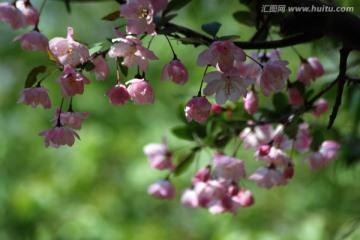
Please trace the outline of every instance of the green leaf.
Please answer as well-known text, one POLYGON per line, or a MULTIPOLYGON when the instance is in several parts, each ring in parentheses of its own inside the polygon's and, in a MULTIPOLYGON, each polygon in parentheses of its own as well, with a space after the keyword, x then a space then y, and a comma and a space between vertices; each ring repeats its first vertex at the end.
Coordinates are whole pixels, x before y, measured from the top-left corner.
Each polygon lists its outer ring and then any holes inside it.
POLYGON ((110 21, 114 21, 120 18, 120 11, 118 10, 116 11, 111 13, 101 18, 103 20, 110 21))
POLYGON ((285 112, 285 111, 288 107, 288 100, 285 94, 281 92, 280 93, 274 94, 272 100, 274 108, 277 112, 281 113, 285 112))
POLYGON ((128 74, 128 68, 122 64, 123 60, 123 58, 117 58, 117 62, 120 69, 122 73, 126 78, 128 74))
POLYGON ((177 138, 185 140, 192 141, 194 140, 193 135, 191 129, 190 129, 186 126, 179 126, 172 128, 172 132, 177 138))
POLYGON ((90 71, 94 70, 95 66, 92 62, 88 61, 84 63, 83 66, 85 70, 89 72, 90 71))
POLYGON ((178 109, 178 117, 180 118, 183 123, 188 124, 188 122, 185 115, 185 109, 184 111, 185 107, 185 104, 179 104, 178 109))
POLYGON ((38 74, 43 73, 47 70, 47 67, 43 65, 36 67, 32 69, 28 75, 26 80, 25 83, 25 88, 29 88, 33 86, 37 81, 37 78, 38 74))
POLYGON ((168 13, 172 11, 175 11, 180 9, 184 7, 192 1, 190 0, 173 0, 172 1, 171 0, 167 6, 167 7, 163 12, 163 16, 164 16, 168 13))
POLYGON ((195 156, 196 150, 195 150, 190 153, 182 157, 182 158, 176 167, 175 172, 174 170, 174 175, 176 176, 180 176, 182 174, 189 168, 193 161, 195 156))
POLYGON ((243 11, 239 11, 234 13, 233 14, 233 18, 234 16, 235 20, 242 24, 252 27, 255 26, 254 18, 250 12, 243 11))
POLYGON ((205 24, 204 23, 201 27, 202 30, 215 38, 217 34, 220 29, 221 25, 221 23, 217 22, 210 22, 212 23, 205 24))

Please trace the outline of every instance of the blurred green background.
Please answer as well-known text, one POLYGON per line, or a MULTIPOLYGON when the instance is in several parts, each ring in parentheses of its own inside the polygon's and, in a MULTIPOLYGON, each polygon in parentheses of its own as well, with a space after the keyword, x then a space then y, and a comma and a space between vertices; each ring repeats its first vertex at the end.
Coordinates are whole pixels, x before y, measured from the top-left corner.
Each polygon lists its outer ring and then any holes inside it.
MULTIPOLYGON (((183 46, 172 41, 177 54, 189 69, 190 79, 187 85, 180 87, 168 80, 160 82, 161 68, 173 57, 163 36, 156 36, 151 47, 160 60, 151 62, 147 78, 154 86, 156 94, 156 104, 147 106, 135 106, 131 103, 120 107, 111 106, 104 94, 109 87, 115 84, 115 61, 109 60, 111 75, 103 82, 97 82, 91 77, 92 83, 86 87, 84 95, 74 98, 74 110, 91 112, 91 117, 85 121, 80 132, 81 141, 77 141, 73 147, 63 147, 59 149, 45 148, 42 138, 37 133, 51 127, 50 123, 56 108, 60 103, 60 87, 54 82, 60 71, 43 83, 50 91, 53 108, 47 112, 40 107, 35 109, 16 103, 28 72, 34 67, 43 64, 51 64, 43 53, 22 51, 18 42, 12 43, 14 37, 31 29, 14 31, 5 23, 0 23, 0 129, 0 240, 25 239, 110 239, 161 239, 182 240, 186 239, 239 240, 258 239, 263 240, 288 239, 311 240, 340 239, 353 230, 348 239, 360 239, 360 231, 357 227, 360 223, 360 171, 358 165, 353 164, 348 167, 342 163, 358 160, 360 148, 357 133, 359 90, 353 86, 345 90, 346 99, 335 125, 336 131, 325 133, 342 141, 343 146, 342 156, 331 165, 316 172, 311 172, 307 165, 300 165, 301 156, 295 156, 296 172, 294 179, 285 187, 278 187, 270 190, 260 189, 249 181, 246 186, 253 191, 257 203, 250 208, 240 210, 236 216, 228 214, 212 216, 206 210, 183 208, 180 203, 180 194, 183 188, 190 186, 190 177, 196 170, 194 165, 186 174, 172 180, 177 188, 177 198, 172 201, 160 201, 146 194, 147 186, 167 174, 151 169, 142 151, 144 145, 151 142, 161 142, 161 137, 166 136, 172 149, 190 145, 172 137, 170 129, 182 123, 177 116, 177 106, 197 93, 203 69, 195 66, 196 56, 204 47, 183 46)), ((100 42, 113 36, 112 28, 123 23, 102 21, 98 19, 118 9, 118 4, 112 2, 72 4, 72 13, 68 15, 62 2, 48 0, 39 28, 50 39, 57 36, 65 37, 67 26, 73 26, 76 39, 90 43, 100 42)), ((237 1, 195 1, 182 10, 174 21, 199 31, 202 23, 218 21, 223 24, 220 35, 240 35, 242 40, 246 40, 253 33, 252 29, 236 23, 230 15, 241 7, 237 1)), ((296 48, 306 57, 317 55, 329 74, 316 82, 315 86, 321 87, 336 75, 338 59, 337 48, 327 38, 314 44, 302 45, 296 48)), ((284 51, 284 59, 290 60, 293 80, 299 61, 290 47, 284 51)), ((325 129, 329 113, 318 119, 308 118, 320 129, 325 129)), ((252 164, 251 153, 240 151, 238 156, 248 161, 252 169, 260 165, 252 164)), ((210 155, 203 153, 199 165, 206 165, 210 160, 210 155)), ((351 71, 355 77, 360 68, 354 67, 351 71)), ((33 4, 39 9, 41 1, 33 0, 33 4)), ((131 70, 128 79, 122 78, 123 83, 135 74, 131 70)), ((351 59, 355 61, 359 58, 355 53, 351 59)), ((333 90, 327 96, 335 95, 333 90)))

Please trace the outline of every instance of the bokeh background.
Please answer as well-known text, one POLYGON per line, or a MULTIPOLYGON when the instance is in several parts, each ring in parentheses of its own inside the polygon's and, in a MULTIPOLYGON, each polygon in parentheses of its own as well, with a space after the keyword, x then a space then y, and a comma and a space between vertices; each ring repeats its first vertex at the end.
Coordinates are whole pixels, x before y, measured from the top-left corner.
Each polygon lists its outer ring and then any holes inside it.
MULTIPOLYGON (((346 87, 344 101, 333 131, 325 132, 329 112, 319 119, 307 118, 327 136, 343 143, 341 156, 330 166, 312 173, 306 165, 299 164, 303 156, 293 156, 297 164, 295 178, 285 187, 276 187, 270 190, 260 189, 253 183, 246 184, 253 192, 257 203, 250 208, 241 209, 237 215, 226 214, 213 216, 203 209, 190 209, 182 207, 179 200, 181 189, 190 186, 190 177, 197 170, 193 165, 187 173, 173 180, 178 192, 176 200, 170 201, 160 201, 146 194, 147 185, 164 177, 165 173, 151 169, 142 149, 149 142, 160 142, 165 135, 172 149, 187 147, 189 143, 178 140, 171 135, 171 128, 181 124, 176 107, 197 93, 203 70, 195 65, 197 55, 205 47, 184 46, 173 41, 173 45, 178 56, 188 68, 190 75, 189 83, 181 88, 168 80, 160 82, 161 69, 173 57, 163 35, 155 37, 151 47, 160 60, 151 62, 147 77, 154 86, 156 94, 156 104, 147 106, 135 106, 131 103, 120 107, 111 106, 104 94, 109 87, 115 84, 115 61, 108 60, 112 74, 103 82, 97 82, 89 75, 92 83, 86 87, 84 95, 74 98, 74 110, 91 112, 91 117, 85 121, 80 132, 81 141, 77 141, 73 147, 63 147, 59 149, 45 148, 42 138, 37 133, 51 127, 50 121, 61 101, 59 85, 54 82, 60 71, 43 82, 49 88, 53 106, 52 110, 36 109, 16 103, 28 72, 35 66, 52 64, 43 53, 22 51, 18 42, 11 42, 14 37, 31 29, 13 31, 7 23, 0 23, 0 223, 0 240, 22 239, 58 240, 77 239, 155 239, 182 240, 186 239, 239 240, 255 239, 266 240, 288 239, 311 240, 334 239, 360 239, 360 170, 356 163, 360 155, 358 129, 360 90, 355 86, 346 87)), ((111 22, 99 20, 104 16, 118 9, 118 5, 110 0, 97 3, 75 3, 71 5, 71 14, 67 13, 63 2, 57 1, 47 1, 39 28, 50 39, 57 36, 65 37, 67 26, 73 26, 76 39, 90 43, 100 42, 113 36, 112 28, 121 25, 123 21, 111 22)), ((175 22, 200 31, 201 24, 216 21, 223 23, 219 35, 240 35, 242 40, 249 39, 254 29, 238 24, 231 16, 234 11, 242 8, 238 1, 194 1, 181 11, 175 22)), ((306 57, 316 55, 323 63, 328 74, 316 81, 315 86, 319 88, 335 78, 338 64, 338 44, 328 38, 312 44, 305 44, 295 47, 306 57)), ((299 61, 291 48, 285 48, 283 57, 289 61, 293 80, 299 61)), ((250 163, 250 169, 256 169, 250 153, 241 150, 238 156, 250 163)), ((350 60, 354 63, 350 71, 354 77, 358 75, 358 54, 353 54, 350 60)), ((198 165, 209 163, 211 155, 203 153, 198 165)), ((355 7, 355 11, 360 11, 360 6, 356 6, 354 1, 342 1, 343 5, 355 7)), ((332 104, 335 91, 326 94, 332 104)), ((42 1, 32 0, 33 6, 40 7, 42 1)), ((121 81, 129 80, 135 73, 130 71, 129 77, 121 81)))

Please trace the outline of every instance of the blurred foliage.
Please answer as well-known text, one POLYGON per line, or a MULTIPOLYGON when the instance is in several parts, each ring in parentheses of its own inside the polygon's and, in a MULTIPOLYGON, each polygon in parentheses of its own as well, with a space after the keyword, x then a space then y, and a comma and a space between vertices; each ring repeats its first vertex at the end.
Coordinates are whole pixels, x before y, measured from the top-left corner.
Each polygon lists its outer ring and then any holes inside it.
MULTIPOLYGON (((261 240, 294 239, 305 240, 340 239, 360 239, 359 219, 360 213, 360 173, 359 165, 348 163, 349 168, 344 167, 344 163, 360 157, 358 132, 359 112, 359 86, 350 86, 345 91, 347 98, 341 109, 335 125, 336 130, 326 131, 327 115, 316 120, 310 116, 305 119, 313 123, 312 129, 339 141, 343 138, 343 155, 335 163, 317 172, 311 172, 307 165, 300 164, 301 156, 295 156, 297 165, 295 177, 288 186, 265 190, 249 182, 246 186, 252 190, 257 202, 252 208, 242 209, 236 217, 229 214, 213 216, 203 209, 189 209, 181 207, 179 199, 181 189, 190 186, 190 178, 198 166, 207 165, 211 155, 206 153, 196 157, 188 172, 173 180, 179 192, 177 199, 169 202, 157 200, 146 194, 147 185, 166 176, 164 173, 151 169, 142 151, 143 146, 150 142, 160 142, 163 136, 168 137, 170 146, 174 149, 189 147, 187 142, 176 139, 171 135, 171 128, 182 124, 177 115, 177 105, 196 95, 203 70, 195 66, 196 56, 204 47, 196 48, 173 44, 178 56, 189 69, 190 79, 188 84, 180 88, 169 81, 160 82, 161 67, 173 58, 163 36, 155 37, 151 49, 161 58, 158 62, 152 61, 147 76, 154 86, 157 98, 156 104, 149 106, 135 106, 131 104, 120 107, 111 106, 104 94, 107 88, 115 83, 116 61, 108 60, 113 74, 104 82, 94 82, 86 87, 84 95, 74 98, 74 110, 91 112, 91 118, 85 121, 82 129, 79 133, 82 139, 71 148, 45 149, 42 138, 37 136, 40 131, 49 128, 53 112, 39 108, 33 109, 16 102, 29 71, 36 66, 49 64, 49 60, 41 53, 22 52, 18 43, 12 43, 13 37, 27 30, 12 31, 7 24, 1 23, 0 60, 0 123, 1 127, 0 154, 0 240, 23 239, 127 239, 179 239, 244 240, 257 239, 261 240)), ((118 9, 118 4, 108 1, 101 3, 71 4, 71 14, 67 13, 62 1, 48 1, 39 27, 48 37, 65 36, 67 26, 73 26, 75 33, 75 38, 90 43, 100 42, 113 36, 112 28, 123 23, 97 20, 118 9)), ((239 35, 243 41, 251 37, 253 30, 245 25, 239 25, 232 16, 232 12, 244 10, 238 2, 209 0, 205 1, 193 1, 185 7, 174 21, 199 31, 202 24, 212 21, 222 23, 219 35, 239 35)), ((317 55, 329 74, 317 80, 314 84, 320 88, 333 79, 337 72, 338 53, 328 38, 311 44, 306 44, 296 47, 304 56, 317 55)), ((60 102, 59 86, 55 82, 57 73, 43 83, 50 89, 54 110, 60 102)), ((284 59, 289 60, 294 78, 299 61, 290 47, 283 50, 284 59)), ((253 162, 252 153, 241 151, 239 156, 247 162, 253 162)), ((326 95, 332 105, 335 94, 335 89, 326 95)), ((356 78, 359 68, 355 66, 351 70, 356 78)), ((347 1, 350 6, 359 7, 354 1, 347 1)), ((248 174, 257 167, 249 164, 248 174)), ((32 3, 38 8, 41 4, 41 0, 32 3)), ((355 53, 352 60, 359 59, 355 53)), ((136 74, 130 70, 129 76, 136 74)))

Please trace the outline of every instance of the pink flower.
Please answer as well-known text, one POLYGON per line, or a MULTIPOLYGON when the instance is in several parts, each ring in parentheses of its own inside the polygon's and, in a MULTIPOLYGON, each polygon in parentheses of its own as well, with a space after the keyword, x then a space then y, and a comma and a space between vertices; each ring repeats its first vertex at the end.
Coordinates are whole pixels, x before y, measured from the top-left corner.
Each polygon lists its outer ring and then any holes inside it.
POLYGON ((0 21, 8 22, 11 26, 13 30, 15 30, 21 28, 26 27, 27 23, 25 18, 21 11, 14 6, 13 4, 7 3, 3 2, 5 3, 0 3, 0 21))
POLYGON ((30 88, 26 88, 22 90, 22 93, 17 102, 19 103, 22 102, 27 105, 31 105, 34 109, 37 105, 41 104, 45 108, 43 109, 47 109, 51 108, 51 102, 48 94, 48 90, 46 88, 42 87, 32 87, 30 88))
POLYGON ((185 190, 182 194, 181 198, 181 202, 184 207, 192 207, 194 208, 199 206, 198 200, 198 196, 196 192, 193 190, 189 189, 185 189, 185 190))
POLYGON ((298 126, 298 129, 294 144, 294 149, 298 151, 300 153, 304 153, 309 150, 310 145, 312 141, 312 140, 309 129, 309 125, 307 123, 303 123, 298 126))
POLYGON ((61 92, 63 97, 68 98, 72 97, 77 94, 83 94, 84 90, 84 84, 90 84, 90 83, 89 79, 82 74, 78 72, 72 67, 70 65, 66 65, 64 68, 62 75, 56 80, 57 83, 61 83, 62 85, 61 92))
POLYGON ((256 80, 241 77, 236 68, 232 68, 232 69, 225 73, 219 72, 211 72, 206 74, 202 79, 208 84, 204 89, 204 94, 208 96, 216 93, 215 98, 217 103, 221 105, 225 104, 226 101, 229 100, 233 102, 237 102, 240 96, 246 96, 247 92, 246 88, 256 80))
POLYGON ((211 108, 211 112, 214 114, 218 114, 222 113, 224 109, 223 108, 222 106, 216 103, 215 103, 213 104, 212 104, 211 108))
POLYGON ((312 171, 320 169, 334 160, 337 154, 338 149, 340 148, 340 144, 334 141, 324 141, 317 152, 312 152, 302 161, 304 162, 309 161, 310 163, 310 167, 312 171))
POLYGON ((124 104, 130 100, 130 96, 128 91, 125 86, 119 83, 118 84, 112 87, 107 91, 106 96, 110 97, 109 98, 109 102, 114 105, 117 106, 123 105, 124 104))
POLYGON ((161 180, 159 181, 154 183, 149 186, 147 190, 149 195, 150 194, 159 199, 171 199, 175 198, 176 194, 175 189, 172 183, 168 180, 161 180))
POLYGON ((137 63, 139 66, 141 71, 145 72, 148 68, 148 59, 154 60, 158 59, 153 52, 142 46, 142 42, 138 39, 132 36, 126 36, 126 37, 119 33, 116 34, 120 37, 113 40, 115 43, 110 49, 108 54, 112 58, 120 58, 120 57, 124 58, 123 65, 129 68, 133 67, 137 63))
POLYGON ((72 128, 76 130, 80 130, 82 125, 82 120, 87 118, 91 115, 90 114, 89 112, 71 112, 73 111, 66 112, 62 112, 60 113, 60 109, 57 109, 56 112, 55 116, 52 121, 55 126, 58 122, 59 113, 60 115, 60 124, 63 126, 67 126, 72 128))
POLYGON ((13 41, 21 40, 21 46, 23 50, 28 51, 32 50, 33 51, 42 51, 46 52, 47 51, 48 43, 49 42, 46 36, 45 36, 41 33, 37 31, 32 31, 15 37, 13 41))
POLYGON ((268 164, 266 165, 283 166, 287 166, 291 161, 290 157, 282 150, 273 146, 274 147, 271 147, 267 154, 261 154, 261 150, 265 150, 262 148, 265 146, 262 146, 255 154, 255 158, 266 162, 268 164))
POLYGON ((251 58, 248 58, 247 62, 236 62, 234 65, 238 70, 240 74, 241 75, 248 78, 257 79, 259 75, 260 75, 262 70, 259 64, 254 61, 255 60, 259 62, 261 61, 256 53, 252 52, 253 53, 250 53, 251 58))
POLYGON ((207 166, 202 168, 193 176, 192 181, 192 182, 194 185, 198 183, 199 182, 207 182, 211 177, 211 167, 209 166, 207 166))
POLYGON ((278 168, 274 167, 265 167, 258 169, 255 173, 250 176, 249 179, 255 182, 260 186, 258 187, 263 187, 269 189, 273 187, 273 186, 277 186, 286 185, 287 181, 283 174, 278 168))
POLYGON ((95 68, 90 72, 95 73, 95 76, 96 80, 103 80, 108 76, 109 72, 109 68, 106 62, 106 61, 103 56, 100 55, 96 57, 92 60, 92 62, 95 66, 95 68))
POLYGON ((256 126, 252 128, 248 127, 243 130, 240 135, 240 139, 241 138, 244 140, 245 144, 245 149, 247 149, 251 147, 254 148, 260 147, 260 146, 269 144, 273 139, 274 137, 274 131, 271 125, 269 124, 263 124, 265 125, 256 126))
POLYGON ((289 101, 289 102, 292 106, 299 107, 303 105, 304 103, 304 99, 302 94, 298 88, 294 86, 290 86, 288 89, 287 94, 289 101))
POLYGON ((318 60, 316 57, 311 57, 306 60, 302 60, 297 72, 297 78, 307 86, 309 86, 311 82, 311 80, 315 80, 316 77, 320 77, 324 74, 324 70, 322 65, 318 60))
POLYGON ((206 121, 210 116, 211 105, 209 101, 204 97, 195 97, 188 101, 185 108, 185 113, 187 121, 189 122, 193 120, 201 124, 206 122, 206 121))
POLYGON ((128 4, 121 5, 120 10, 120 16, 126 18, 127 22, 126 27, 126 32, 129 34, 143 34, 141 33, 155 34, 155 25, 153 22, 155 15, 160 11, 166 8, 167 4, 167 0, 131 0, 126 3, 128 4))
POLYGON ((58 37, 54 38, 49 41, 49 49, 52 54, 59 64, 64 65, 69 65, 75 68, 78 64, 82 64, 88 60, 90 56, 88 48, 82 44, 74 41, 73 34, 73 29, 70 27, 68 27, 67 32, 67 38, 58 37))
POLYGON ((155 97, 153 89, 149 83, 144 79, 134 79, 129 81, 125 84, 130 84, 128 87, 128 91, 130 96, 134 102, 135 105, 151 104, 154 103, 155 97))
POLYGON ((287 179, 291 179, 293 177, 294 173, 294 165, 292 164, 287 164, 289 165, 285 167, 283 171, 283 176, 287 179))
POLYGON ((253 90, 250 90, 244 98, 244 103, 243 101, 244 109, 245 109, 247 113, 251 115, 256 113, 259 105, 257 93, 253 90))
POLYGON ((154 143, 146 145, 143 150, 144 152, 147 156, 149 160, 152 167, 159 170, 170 169, 170 171, 173 167, 172 160, 172 154, 168 147, 167 142, 166 144, 166 139, 163 139, 163 140, 162 144, 156 144, 154 143))
POLYGON ((323 114, 328 110, 328 104, 326 100, 322 98, 323 99, 318 100, 314 105, 314 110, 312 114, 317 117, 318 117, 323 114))
POLYGON ((77 133, 67 128, 61 126, 57 126, 57 127, 47 130, 40 132, 39 135, 45 137, 44 142, 45 140, 45 147, 49 147, 50 146, 55 148, 59 148, 62 145, 66 145, 70 146, 74 145, 75 137, 79 139, 80 141, 80 138, 77 133))
POLYGON ((175 59, 165 65, 162 71, 162 80, 166 80, 169 77, 173 82, 181 85, 185 84, 188 80, 188 72, 186 68, 179 60, 175 59))
POLYGON ((223 72, 227 72, 238 62, 242 62, 246 60, 246 55, 242 49, 236 46, 233 42, 229 41, 216 41, 211 44, 209 48, 200 53, 197 60, 197 65, 200 66, 213 65, 211 66, 217 67, 223 72))
POLYGON ((16 1, 16 8, 20 10, 26 19, 27 25, 31 25, 36 26, 37 23, 39 19, 39 14, 37 10, 33 7, 29 0, 20 0, 16 1))
POLYGON ((246 176, 244 161, 231 157, 220 154, 214 154, 213 157, 213 163, 216 174, 216 176, 220 179, 224 179, 236 182, 241 178, 245 178, 246 176))
POLYGON ((265 96, 269 96, 271 92, 275 93, 279 92, 285 87, 288 77, 291 72, 286 66, 289 63, 286 61, 270 61, 265 64, 261 77, 259 79, 258 83, 262 92, 265 96))
POLYGON ((236 195, 232 197, 232 200, 238 204, 242 207, 248 207, 254 204, 254 198, 250 190, 246 189, 239 191, 236 195))

